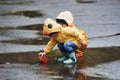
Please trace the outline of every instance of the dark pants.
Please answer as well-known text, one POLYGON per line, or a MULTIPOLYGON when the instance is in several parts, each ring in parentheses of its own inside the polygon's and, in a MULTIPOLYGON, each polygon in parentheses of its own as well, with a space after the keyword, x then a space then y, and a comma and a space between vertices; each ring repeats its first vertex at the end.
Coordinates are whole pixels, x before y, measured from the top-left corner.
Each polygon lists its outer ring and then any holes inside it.
POLYGON ((73 42, 69 41, 67 42, 63 43, 58 43, 58 47, 62 53, 64 56, 64 54, 69 55, 71 52, 76 51, 74 50, 78 48, 73 42))

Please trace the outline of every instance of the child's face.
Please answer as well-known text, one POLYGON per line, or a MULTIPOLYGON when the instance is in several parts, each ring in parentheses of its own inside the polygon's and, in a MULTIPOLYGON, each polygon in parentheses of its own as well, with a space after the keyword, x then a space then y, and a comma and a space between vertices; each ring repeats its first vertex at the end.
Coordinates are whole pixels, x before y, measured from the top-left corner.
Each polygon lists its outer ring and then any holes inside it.
POLYGON ((67 25, 63 23, 58 23, 63 27, 67 27, 67 25))
POLYGON ((61 19, 56 19, 56 22, 62 26, 63 27, 67 27, 68 25, 65 20, 61 19))

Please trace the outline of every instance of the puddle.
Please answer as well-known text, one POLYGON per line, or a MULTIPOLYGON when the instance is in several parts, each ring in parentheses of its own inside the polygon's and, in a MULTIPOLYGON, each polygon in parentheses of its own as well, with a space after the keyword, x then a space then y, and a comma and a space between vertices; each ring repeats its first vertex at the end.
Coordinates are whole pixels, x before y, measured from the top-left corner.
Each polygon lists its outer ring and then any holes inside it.
MULTIPOLYGON (((72 80, 70 79, 75 80, 79 79, 84 80, 84 79, 87 80, 95 79, 99 80, 116 79, 119 77, 119 70, 116 69, 120 66, 115 64, 119 64, 120 56, 118 56, 120 51, 120 48, 118 47, 114 47, 112 48, 90 48, 85 51, 84 58, 79 61, 78 62, 77 64, 67 65, 62 64, 57 62, 57 58, 61 56, 60 52, 57 50, 52 51, 52 52, 47 55, 49 58, 49 62, 46 64, 39 64, 38 53, 40 51, 34 52, 20 52, 9 54, 0 54, 0 64, 1 62, 0 67, 1 72, 3 69, 4 71, 2 72, 7 72, 5 71, 9 70, 8 72, 12 70, 14 72, 16 72, 16 69, 21 70, 23 70, 23 68, 27 69, 29 71, 33 70, 32 71, 32 73, 37 72, 34 74, 38 76, 37 77, 41 75, 46 75, 46 77, 51 79, 58 80, 67 80, 65 79, 72 80), (31 66, 29 67, 27 67, 30 65, 31 63, 31 66), (113 73, 117 75, 112 75, 113 73), (22 64, 25 63, 25 65, 22 64), (30 68, 31 68, 30 70, 28 69, 30 68), (18 63, 17 65, 15 64, 18 63), (17 66, 19 67, 14 67, 17 66), (6 70, 4 70, 5 68, 6 70), (32 68, 31 67, 32 65, 32 68), (11 69, 8 69, 9 68, 11 69), (117 70, 117 73, 116 71, 117 70)), ((24 74, 24 73, 25 72, 21 73, 24 74)), ((17 77, 16 75, 15 79, 17 77)), ((1 73, 3 74, 5 73, 1 73)), ((17 74, 19 74, 18 72, 17 74)), ((8 75, 7 73, 6 75, 8 75)), ((34 75, 33 76, 34 78, 34 75)))
POLYGON ((95 1, 93 0, 75 0, 79 3, 95 3, 95 1))
POLYGON ((32 1, 28 0, 30 1, 26 0, 19 0, 21 1, 17 0, 1 0, 0 3, 0 5, 28 5, 32 3, 34 1, 32 1))
POLYGON ((10 30, 15 29, 13 30, 17 29, 18 31, 18 29, 29 30, 35 30, 42 31, 43 29, 43 24, 34 24, 30 25, 20 26, 14 26, 16 27, 11 26, 7 27, 9 26, 0 26, 0 30, 10 30))
POLYGON ((39 11, 40 12, 36 11, 16 11, 18 12, 14 12, 1 14, 1 16, 12 15, 17 16, 15 15, 19 16, 23 16, 33 18, 37 17, 41 17, 45 15, 43 13, 39 11))
POLYGON ((39 65, 35 65, 25 64, 3 64, 5 65, 0 65, 1 66, 5 67, 4 68, 0 68, 0 73, 1 71, 0 76, 0 78, 3 80, 53 80, 50 78, 51 77, 45 74, 40 74, 39 71, 40 71, 39 68, 40 70, 39 65))
POLYGON ((25 63, 29 64, 27 63, 32 64, 39 63, 38 54, 37 52, 21 52, 19 53, 20 52, 14 53, 9 54, 11 53, 7 54, 0 54, 0 61, 1 59, 0 64, 5 64, 18 63, 25 63))
POLYGON ((0 12, 0 47, 0 78, 3 80, 44 80, 42 79, 51 80, 100 80, 119 79, 120 74, 119 76, 120 71, 118 70, 120 65, 120 56, 118 56, 120 51, 119 33, 120 29, 119 25, 120 21, 118 15, 119 17, 119 1, 115 0, 117 1, 111 0, 112 1, 106 0, 105 2, 100 0, 87 0, 79 0, 73 1, 75 0, 65 1, 60 1, 52 0, 54 1, 42 0, 6 0, 2 1, 0 1, 0 12), (54 19, 63 9, 65 10, 69 10, 73 11, 75 20, 75 24, 77 27, 82 29, 86 31, 89 38, 89 42, 88 49, 86 49, 83 59, 79 60, 77 64, 73 65, 66 65, 57 62, 57 58, 61 56, 60 52, 59 51, 55 46, 54 50, 51 53, 47 55, 49 58, 49 62, 46 64, 40 64, 39 62, 38 53, 39 53, 41 49, 42 51, 49 40, 48 36, 47 38, 42 36, 43 22, 46 18, 46 17, 50 17, 54 19), (101 48, 97 48, 95 47, 97 47, 102 47, 101 48), (90 3, 95 3, 93 4, 88 4, 90 3), (72 5, 74 7, 69 7, 72 5), (117 47, 112 47, 112 46, 116 46, 117 47), (103 47, 105 47, 107 48, 102 48, 103 47), (63 4, 66 3, 66 5, 63 4))
POLYGON ((88 64, 88 66, 94 66, 101 63, 109 62, 113 61, 118 60, 120 59, 120 56, 118 56, 120 51, 120 48, 119 50, 120 47, 110 47, 112 48, 107 47, 109 48, 92 48, 86 49, 84 58, 88 61, 86 61, 88 64))
POLYGON ((39 37, 38 35, 37 39, 25 39, 23 38, 23 39, 17 39, 17 40, 15 38, 2 37, 0 36, 2 38, 2 40, 0 40, 2 43, 12 43, 12 44, 24 44, 24 45, 44 45, 48 43, 49 40, 49 38, 46 37, 42 37, 42 36, 39 37), (3 41, 4 40, 4 41, 3 41))
POLYGON ((111 80, 119 80, 120 72, 120 70, 118 69, 120 65, 120 60, 116 61, 115 61, 107 63, 100 64, 94 67, 91 67, 84 69, 79 70, 90 76, 95 77, 99 77, 102 78, 100 77, 105 78, 108 80, 110 79, 111 80))
MULTIPOLYGON (((24 29, 31 30, 37 30, 42 31, 43 29, 43 24, 32 24, 32 25, 20 26, 16 27, 16 29, 23 29, 26 30, 24 29)), ((41 35, 42 35, 42 34, 41 33, 41 35)))
POLYGON ((17 28, 11 27, 0 27, 0 41, 6 43, 10 43, 21 44, 36 45, 42 45, 47 44, 47 43, 50 39, 48 37, 44 37, 42 32, 43 26, 43 24, 33 24, 35 25, 30 25, 15 27, 17 28))

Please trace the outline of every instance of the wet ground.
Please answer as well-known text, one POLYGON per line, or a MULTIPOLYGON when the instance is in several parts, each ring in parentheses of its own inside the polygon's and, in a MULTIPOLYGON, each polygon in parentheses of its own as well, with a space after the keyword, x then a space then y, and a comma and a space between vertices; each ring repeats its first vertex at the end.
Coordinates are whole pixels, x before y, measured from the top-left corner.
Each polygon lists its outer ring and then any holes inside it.
POLYGON ((119 53, 120 55, 120 1, 118 0, 68 0, 70 1, 62 0, 49 0, 3 0, 1 1, 0 2, 0 80, 120 80, 120 69, 119 71, 120 58, 119 53), (42 36, 42 26, 45 19, 49 17, 53 19, 62 11, 64 11, 65 10, 69 10, 73 12, 75 21, 74 22, 77 27, 82 29, 86 32, 89 39, 89 42, 88 49, 86 49, 83 59, 79 60, 77 64, 71 65, 65 65, 56 61, 57 57, 60 57, 60 53, 57 49, 57 47, 54 48, 53 52, 52 52, 48 55, 49 59, 49 60, 48 64, 41 64, 39 63, 38 54, 39 51, 44 49, 45 46, 49 40, 49 38, 47 37, 42 36))
POLYGON ((60 52, 57 50, 55 50, 48 55, 49 59, 49 62, 46 64, 40 64, 39 61, 37 53, 39 52, 16 53, 9 54, 3 55, 5 54, 0 54, 0 74, 1 80, 39 80, 119 80, 120 72, 119 68, 120 60, 120 56, 118 56, 120 51, 120 48, 118 47, 113 47, 111 48, 90 48, 86 50, 83 59, 79 60, 77 64, 66 65, 61 63, 57 63, 56 59, 59 57, 60 57, 60 52))

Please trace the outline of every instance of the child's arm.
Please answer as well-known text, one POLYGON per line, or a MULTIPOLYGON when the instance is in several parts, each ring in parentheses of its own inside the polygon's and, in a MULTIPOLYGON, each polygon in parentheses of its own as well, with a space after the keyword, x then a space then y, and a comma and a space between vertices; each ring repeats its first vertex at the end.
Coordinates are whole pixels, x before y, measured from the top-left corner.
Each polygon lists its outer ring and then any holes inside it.
POLYGON ((53 37, 48 43, 45 48, 44 51, 45 52, 41 52, 38 54, 42 56, 45 55, 51 51, 56 44, 57 43, 56 39, 55 41, 53 37))
POLYGON ((44 51, 45 53, 49 53, 53 48, 56 44, 57 42, 53 37, 48 43, 45 48, 44 51))

